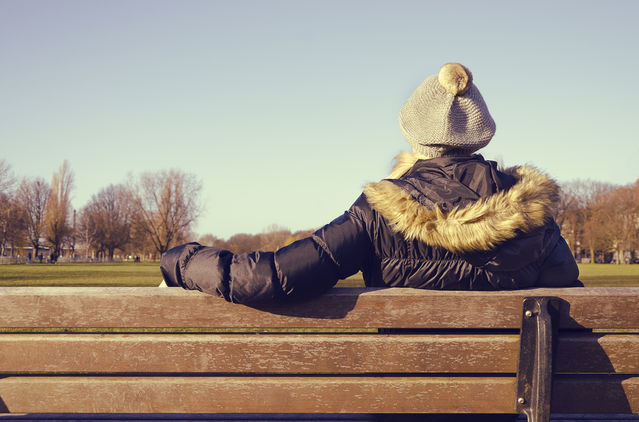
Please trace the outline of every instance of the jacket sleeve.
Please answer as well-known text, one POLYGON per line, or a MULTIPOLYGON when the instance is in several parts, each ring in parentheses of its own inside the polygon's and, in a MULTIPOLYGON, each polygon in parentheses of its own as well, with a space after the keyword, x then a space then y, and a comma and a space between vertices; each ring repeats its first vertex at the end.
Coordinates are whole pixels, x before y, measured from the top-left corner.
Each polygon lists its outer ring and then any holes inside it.
POLYGON ((265 304, 293 300, 303 300, 320 294, 335 285, 338 280, 356 273, 361 267, 367 256, 370 246, 369 237, 364 224, 356 214, 350 210, 307 238, 295 242, 274 252, 255 252, 236 254, 226 250, 189 243, 173 248, 164 254, 161 261, 161 270, 167 285, 197 290, 222 297, 229 302, 249 304, 265 304))

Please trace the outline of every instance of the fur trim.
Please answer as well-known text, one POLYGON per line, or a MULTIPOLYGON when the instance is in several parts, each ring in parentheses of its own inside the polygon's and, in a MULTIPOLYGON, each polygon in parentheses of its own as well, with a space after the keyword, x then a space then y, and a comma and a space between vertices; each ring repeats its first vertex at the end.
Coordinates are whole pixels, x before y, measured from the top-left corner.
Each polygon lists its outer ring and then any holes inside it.
MULTIPOLYGON (((509 189, 483 199, 463 208, 455 208, 446 214, 437 207, 433 209, 425 207, 411 197, 409 193, 392 182, 388 180, 368 184, 364 190, 368 202, 388 221, 395 231, 400 232, 409 240, 418 239, 432 246, 442 247, 453 252, 487 251, 492 249, 498 244, 515 237, 519 231, 526 232, 542 226, 550 218, 554 216, 558 202, 559 188, 554 181, 534 168, 525 166, 510 169, 506 171, 518 179, 515 185, 509 189)), ((389 178, 398 178, 397 174, 404 174, 408 169, 409 157, 403 154, 397 157, 398 163, 389 178)))
POLYGON ((438 80, 440 84, 447 92, 452 94, 455 96, 464 94, 471 88, 473 79, 472 74, 466 67, 458 63, 448 63, 442 66, 438 75, 438 80))

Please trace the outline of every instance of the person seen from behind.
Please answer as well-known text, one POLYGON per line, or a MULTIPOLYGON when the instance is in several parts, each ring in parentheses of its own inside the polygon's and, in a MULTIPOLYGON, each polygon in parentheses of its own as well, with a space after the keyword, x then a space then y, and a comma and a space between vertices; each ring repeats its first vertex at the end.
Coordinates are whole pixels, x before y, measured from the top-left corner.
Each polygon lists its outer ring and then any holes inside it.
POLYGON ((487 145, 495 133, 496 126, 469 70, 459 63, 448 63, 421 84, 402 107, 399 116, 401 130, 413 151, 399 154, 395 167, 386 179, 368 184, 349 210, 308 237, 273 252, 257 252, 234 254, 227 250, 190 243, 175 247, 164 254, 160 263, 165 285, 201 291, 222 297, 227 301, 246 304, 266 304, 308 299, 325 292, 341 280, 361 271, 366 285, 373 287, 404 287, 445 290, 498 290, 540 287, 570 287, 583 286, 579 280, 577 265, 553 217, 559 201, 559 188, 556 182, 535 168, 524 166, 501 170, 495 162, 486 160, 476 151, 487 145))

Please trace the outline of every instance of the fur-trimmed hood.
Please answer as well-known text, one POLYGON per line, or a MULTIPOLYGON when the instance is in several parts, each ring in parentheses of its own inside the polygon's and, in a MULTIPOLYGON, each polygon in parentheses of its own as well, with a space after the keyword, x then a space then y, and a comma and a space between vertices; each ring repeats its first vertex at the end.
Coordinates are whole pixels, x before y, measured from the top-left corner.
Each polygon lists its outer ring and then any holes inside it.
POLYGON ((161 269, 167 285, 194 289, 222 297, 228 301, 252 305, 308 299, 332 287, 336 282, 360 271, 368 287, 403 287, 448 290, 486 290, 540 287, 573 287, 578 285, 578 269, 572 254, 551 217, 557 197, 557 185, 539 172, 525 166, 506 173, 498 170, 495 163, 483 159, 480 155, 450 156, 432 158, 403 154, 389 179, 370 184, 347 211, 309 236, 274 252, 252 252, 235 254, 227 250, 190 243, 169 250, 162 256, 161 269))
POLYGON ((363 191, 370 205, 386 219, 394 230, 401 233, 409 240, 418 239, 432 246, 441 247, 456 253, 491 250, 501 243, 513 238, 521 232, 528 232, 542 226, 554 216, 559 199, 559 187, 554 181, 533 167, 525 166, 498 171, 494 162, 485 161, 479 154, 468 158, 453 157, 448 160, 444 157, 431 160, 427 157, 403 152, 396 158, 397 162, 388 178, 378 182, 368 184, 363 191), (473 171, 478 173, 473 177, 480 180, 481 189, 469 184, 466 175, 470 170, 458 170, 471 161, 473 171), (438 194, 443 191, 447 194, 443 198, 438 194), (485 193, 487 189, 494 192, 485 193))

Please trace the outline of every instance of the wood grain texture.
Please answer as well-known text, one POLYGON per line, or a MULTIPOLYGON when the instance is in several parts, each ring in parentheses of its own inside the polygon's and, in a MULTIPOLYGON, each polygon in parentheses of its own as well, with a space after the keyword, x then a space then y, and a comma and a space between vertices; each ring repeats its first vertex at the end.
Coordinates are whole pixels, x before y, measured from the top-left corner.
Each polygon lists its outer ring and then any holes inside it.
POLYGON ((0 327, 34 327, 38 328, 83 327, 185 327, 254 328, 266 327, 333 328, 355 327, 400 328, 519 328, 522 299, 528 296, 552 296, 562 298, 568 303, 562 307, 560 324, 562 328, 639 328, 639 288, 605 288, 537 289, 513 291, 479 292, 431 291, 409 289, 335 289, 309 302, 266 308, 262 310, 228 303, 219 298, 201 293, 174 288, 165 289, 151 288, 1 287, 0 292, 0 327))
MULTIPOLYGON (((0 373, 125 373, 129 372, 182 373, 260 373, 285 374, 428 373, 515 373, 517 366, 519 339, 516 335, 388 335, 287 334, 283 335, 189 334, 0 334, 0 373)), ((563 334, 559 339, 555 364, 556 372, 639 373, 639 333, 631 334, 563 334)))
POLYGON ((594 372, 600 372, 639 374, 639 333, 631 333, 627 334, 565 334, 560 337, 555 360, 555 372, 579 372, 583 373, 594 372))
MULTIPOLYGON (((101 377, 96 378, 52 377, 0 378, 0 397, 4 413, 70 412, 109 413, 175 412, 194 413, 204 412, 261 413, 265 412, 286 413, 512 413, 515 384, 514 378, 372 378, 317 378, 313 377, 245 378, 224 377, 215 379, 194 377, 162 378, 158 377, 130 378, 101 377)), ((561 413, 639 413, 639 377, 573 376, 559 378, 554 382, 552 412, 561 413)))
POLYGON ((115 334, 109 335, 75 334, 6 334, 0 336, 0 373, 60 373, 148 373, 200 373, 205 372, 224 373, 321 374, 392 373, 516 373, 519 340, 517 335, 496 336, 492 335, 461 336, 453 335, 255 335, 206 335, 186 334, 182 335, 160 334, 138 335, 115 334))
MULTIPOLYGON (((121 422, 160 422, 177 421, 182 422, 186 421, 209 422, 346 422, 382 422, 378 415, 370 414, 293 414, 271 413, 246 413, 242 414, 216 413, 155 413, 151 414, 111 413, 56 413, 52 414, 16 414, 0 415, 0 420, 40 422, 44 421, 69 422, 73 421, 90 422, 116 421, 121 422)), ((391 418, 393 422, 416 422, 411 415, 384 415, 391 418)), ((617 419, 609 419, 604 422, 618 422, 617 419)), ((465 419, 456 422, 471 422, 465 419)), ((387 419, 383 422, 391 422, 391 419, 387 419)), ((631 419, 622 419, 626 422, 631 419)), ((601 422, 602 419, 595 419, 601 422)))
POLYGON ((11 378, 0 379, 0 397, 4 403, 5 412, 16 413, 60 412, 140 413, 145 412, 197 413, 201 412, 264 413, 469 413, 512 413, 515 385, 515 378, 373 378, 321 378, 309 377, 295 378, 283 377, 235 378, 231 377, 214 379, 194 377, 184 378, 161 378, 157 377, 139 378, 85 378, 63 377, 43 378, 39 377, 11 378))
POLYGON ((639 376, 634 376, 584 375, 580 376, 558 376, 553 383, 552 402, 552 411, 558 413, 639 413, 639 376))

